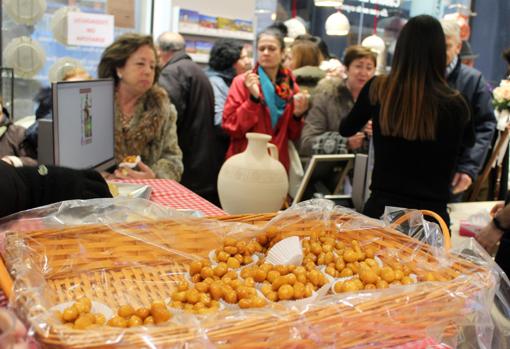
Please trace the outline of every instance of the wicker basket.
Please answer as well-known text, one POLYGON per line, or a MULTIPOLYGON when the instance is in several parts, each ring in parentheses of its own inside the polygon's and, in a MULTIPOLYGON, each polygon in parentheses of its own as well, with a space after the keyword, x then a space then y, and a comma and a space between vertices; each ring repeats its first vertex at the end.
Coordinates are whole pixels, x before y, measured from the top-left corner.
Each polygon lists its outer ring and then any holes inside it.
MULTIPOLYGON (((6 263, 9 270, 16 273, 20 265, 32 264, 44 272, 45 289, 41 292, 34 292, 34 278, 17 278, 15 304, 19 312, 34 324, 38 341, 45 347, 58 348, 97 348, 110 346, 139 348, 156 346, 166 348, 180 347, 203 348, 208 344, 221 348, 309 348, 325 347, 346 348, 386 348, 427 338, 432 334, 437 338, 454 340, 461 325, 469 320, 471 313, 470 303, 486 290, 493 288, 495 283, 489 269, 450 255, 448 268, 435 258, 432 248, 389 228, 378 228, 342 231, 337 237, 347 242, 353 239, 373 242, 383 248, 397 250, 403 259, 409 259, 408 265, 414 270, 423 269, 435 270, 439 278, 456 278, 450 281, 426 283, 369 293, 329 295, 303 312, 292 311, 277 304, 258 310, 224 310, 195 322, 172 322, 166 325, 141 328, 121 329, 107 327, 86 331, 74 330, 64 325, 44 321, 46 306, 75 300, 83 295, 116 309, 127 302, 137 307, 170 298, 176 283, 182 279, 191 258, 205 257, 210 250, 220 246, 225 229, 225 224, 213 224, 203 219, 192 219, 187 221, 151 221, 109 226, 93 225, 55 230, 43 230, 20 234, 9 233, 6 240, 6 263)), ((334 231, 339 224, 356 218, 346 215, 337 215, 328 220, 294 220, 290 217, 278 220, 266 229, 278 229, 288 235, 304 236, 323 230, 334 231)), ((259 231, 274 215, 251 215, 217 218, 223 222, 242 222, 259 227, 243 234, 246 239, 259 231)))

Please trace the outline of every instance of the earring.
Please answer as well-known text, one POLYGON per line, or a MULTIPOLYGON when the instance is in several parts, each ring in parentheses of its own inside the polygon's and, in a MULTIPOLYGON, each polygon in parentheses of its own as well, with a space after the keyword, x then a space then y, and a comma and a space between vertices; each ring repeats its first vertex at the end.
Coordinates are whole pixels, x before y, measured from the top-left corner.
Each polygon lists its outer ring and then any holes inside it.
POLYGON ((121 74, 117 74, 120 81, 121 79, 122 81, 122 75, 121 74))

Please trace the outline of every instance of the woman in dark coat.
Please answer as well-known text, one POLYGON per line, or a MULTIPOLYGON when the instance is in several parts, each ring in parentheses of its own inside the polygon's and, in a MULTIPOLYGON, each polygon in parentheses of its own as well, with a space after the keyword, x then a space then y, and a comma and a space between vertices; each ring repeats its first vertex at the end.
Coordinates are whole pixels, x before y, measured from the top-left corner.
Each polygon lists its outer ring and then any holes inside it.
POLYGON ((468 106, 460 93, 450 88, 445 80, 446 50, 444 34, 440 24, 434 17, 423 15, 410 19, 401 32, 397 43, 390 75, 374 77, 363 87, 351 113, 340 124, 340 134, 345 137, 351 136, 364 127, 368 120, 373 120, 374 160, 370 197, 364 207, 364 214, 377 218, 383 214, 386 206, 391 206, 435 211, 448 223, 447 205, 450 195, 450 188, 458 155, 462 147, 472 145, 474 141, 468 106))

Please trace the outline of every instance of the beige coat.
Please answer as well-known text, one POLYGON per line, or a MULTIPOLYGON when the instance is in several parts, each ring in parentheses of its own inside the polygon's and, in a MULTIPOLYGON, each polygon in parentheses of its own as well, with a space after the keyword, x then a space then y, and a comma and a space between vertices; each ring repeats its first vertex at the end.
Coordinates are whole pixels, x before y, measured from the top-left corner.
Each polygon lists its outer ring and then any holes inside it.
POLYGON ((345 145, 346 140, 338 134, 340 122, 343 118, 348 115, 354 104, 352 96, 346 86, 344 81, 339 78, 323 78, 316 87, 312 102, 312 106, 308 112, 305 121, 300 140, 300 148, 299 152, 301 156, 310 156, 321 152, 313 148, 320 147, 321 136, 336 135, 342 144, 340 148, 345 149, 344 152, 348 152, 345 145))
POLYGON ((170 102, 166 91, 155 84, 145 95, 141 97, 136 106, 134 115, 127 126, 123 127, 121 120, 121 112, 117 100, 115 135, 115 156, 117 161, 121 162, 123 158, 129 155, 140 155, 143 162, 153 170, 157 178, 173 179, 179 181, 183 172, 182 153, 178 145, 176 126, 177 113, 175 107, 170 102))

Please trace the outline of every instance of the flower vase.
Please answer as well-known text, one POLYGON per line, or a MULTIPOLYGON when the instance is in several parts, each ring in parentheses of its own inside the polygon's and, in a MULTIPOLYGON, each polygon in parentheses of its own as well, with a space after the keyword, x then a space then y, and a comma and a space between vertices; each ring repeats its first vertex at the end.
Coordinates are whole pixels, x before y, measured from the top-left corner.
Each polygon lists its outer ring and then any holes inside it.
POLYGON ((248 144, 245 151, 229 158, 223 165, 218 176, 218 191, 221 205, 224 210, 230 214, 277 212, 282 206, 287 195, 288 189, 288 178, 285 168, 278 160, 278 150, 274 144, 269 143, 271 136, 258 133, 247 133, 248 144))
POLYGON ((495 111, 497 123, 497 129, 501 131, 504 131, 507 127, 510 121, 510 111, 507 109, 503 109, 501 110, 497 110, 495 111))

